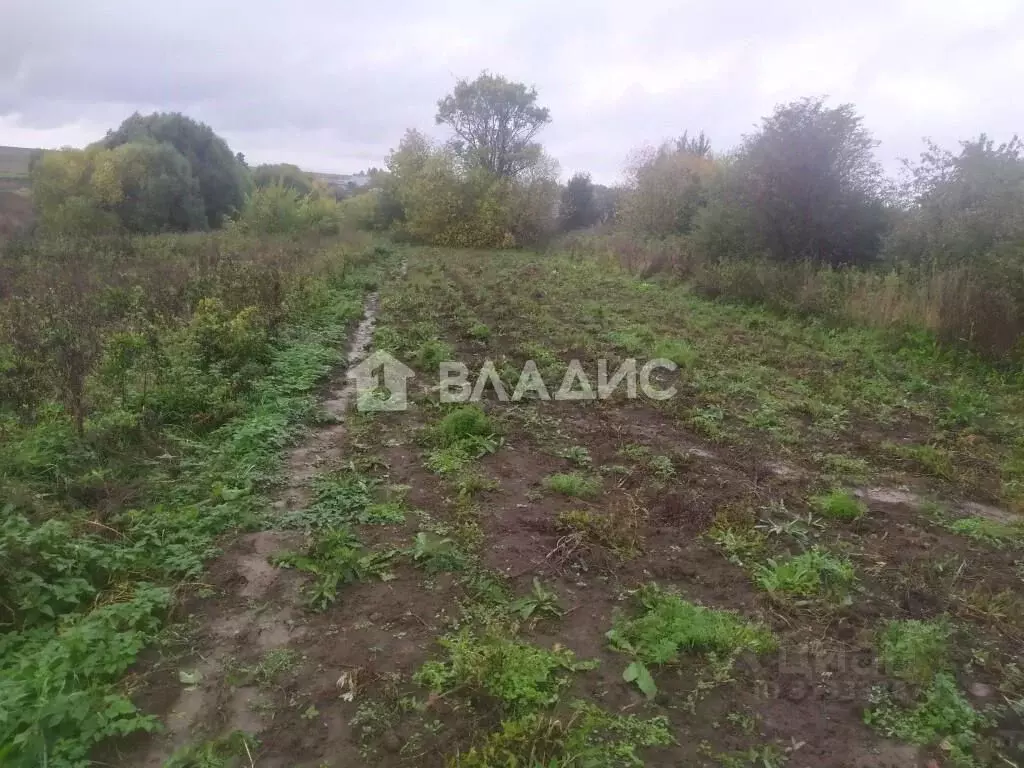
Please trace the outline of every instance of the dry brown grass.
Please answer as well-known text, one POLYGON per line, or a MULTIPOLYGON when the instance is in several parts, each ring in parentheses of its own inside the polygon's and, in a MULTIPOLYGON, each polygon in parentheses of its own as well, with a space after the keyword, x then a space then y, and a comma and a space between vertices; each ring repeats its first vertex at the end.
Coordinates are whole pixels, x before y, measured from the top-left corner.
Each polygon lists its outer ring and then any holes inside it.
POLYGON ((929 331, 945 343, 961 344, 989 357, 1015 356, 1022 352, 1020 339, 1024 336, 1024 266, 979 262, 971 265, 905 270, 838 269, 806 262, 780 263, 760 258, 716 262, 703 258, 685 237, 643 241, 621 231, 604 234, 579 234, 564 239, 558 246, 580 257, 593 258, 646 278, 658 273, 669 273, 691 282, 697 291, 709 297, 761 303, 780 310, 823 315, 839 321, 886 329, 929 331))

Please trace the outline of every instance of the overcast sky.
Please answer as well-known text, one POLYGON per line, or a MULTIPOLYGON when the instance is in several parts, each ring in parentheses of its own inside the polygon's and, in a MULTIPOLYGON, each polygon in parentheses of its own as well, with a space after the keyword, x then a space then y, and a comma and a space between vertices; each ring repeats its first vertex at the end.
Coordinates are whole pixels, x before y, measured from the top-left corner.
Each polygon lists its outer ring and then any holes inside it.
POLYGON ((312 170, 352 172, 381 162, 408 126, 443 135, 432 123, 437 100, 460 78, 486 69, 536 86, 554 119, 541 138, 566 175, 588 169, 598 181, 614 182, 630 149, 689 131, 706 130, 717 150, 730 147, 776 104, 808 95, 829 95, 831 102, 853 101, 882 145, 878 154, 890 169, 897 157, 917 156, 924 135, 946 144, 985 131, 1000 140, 1024 129, 1024 4, 1021 0, 836 0, 693 0, 509 0, 501 4, 469 0, 396 1, 309 0, 0 0, 0 144, 50 147, 88 144, 133 111, 181 111, 209 123, 252 162, 290 161, 312 170))

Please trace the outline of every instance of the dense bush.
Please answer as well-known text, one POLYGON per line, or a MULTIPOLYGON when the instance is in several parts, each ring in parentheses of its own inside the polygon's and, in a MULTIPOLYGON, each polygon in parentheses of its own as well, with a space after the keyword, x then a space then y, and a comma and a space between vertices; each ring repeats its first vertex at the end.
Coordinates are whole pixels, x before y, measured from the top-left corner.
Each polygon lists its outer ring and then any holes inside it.
POLYGON ((258 188, 278 185, 286 187, 295 191, 301 195, 306 195, 313 191, 314 182, 312 176, 293 164, 283 163, 279 164, 266 164, 255 167, 252 171, 253 184, 258 188))
POLYGON ((551 164, 541 163, 513 178, 496 176, 485 168, 465 166, 451 148, 434 146, 419 132, 409 131, 388 160, 389 175, 384 179, 379 199, 382 223, 389 225, 401 236, 414 241, 437 245, 463 247, 509 247, 542 242, 554 229, 557 186, 551 164))
POLYGON ((249 197, 236 221, 239 226, 248 231, 261 234, 281 234, 305 232, 316 232, 322 234, 335 234, 339 232, 342 220, 342 209, 334 198, 316 191, 304 195, 292 187, 281 185, 257 187, 249 197))
POLYGON ((241 161, 232 152, 225 141, 208 126, 179 113, 156 113, 146 116, 135 113, 102 140, 102 146, 112 149, 128 143, 151 142, 170 145, 186 159, 197 181, 203 201, 208 226, 215 228, 220 226, 228 215, 242 207, 249 186, 248 173, 241 161))
POLYGON ((44 153, 32 164, 31 175, 33 200, 41 227, 45 233, 78 237, 122 231, 140 233, 182 232, 220 226, 228 215, 242 208, 248 186, 247 171, 213 130, 179 114, 143 116, 134 115, 99 143, 82 150, 67 149, 44 153))
POLYGON ((686 136, 681 140, 664 144, 657 148, 646 148, 634 154, 626 169, 627 181, 617 220, 621 227, 640 236, 667 236, 690 233, 698 211, 707 204, 709 187, 718 168, 706 149, 700 153, 692 151, 686 136))

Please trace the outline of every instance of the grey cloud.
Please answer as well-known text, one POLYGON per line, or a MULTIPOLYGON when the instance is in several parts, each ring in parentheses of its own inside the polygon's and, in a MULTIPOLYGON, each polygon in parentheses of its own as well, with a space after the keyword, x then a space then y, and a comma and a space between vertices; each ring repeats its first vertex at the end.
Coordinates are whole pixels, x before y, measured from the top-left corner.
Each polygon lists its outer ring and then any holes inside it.
POLYGON ((424 3, 401 0, 371 5, 321 0, 218 2, 186 0, 160 5, 119 0, 7 0, 0 36, 0 144, 4 125, 16 125, 19 137, 57 133, 74 124, 112 126, 133 110, 181 110, 206 121, 254 160, 290 159, 326 170, 348 170, 379 163, 407 127, 432 128, 434 105, 459 76, 472 76, 486 68, 536 85, 555 120, 543 138, 566 172, 588 168, 601 180, 615 179, 630 148, 703 127, 720 149, 732 145, 778 102, 818 94, 856 103, 882 144, 883 160, 917 153, 922 135, 947 143, 986 130, 1001 138, 1013 132, 1020 117, 1016 86, 1024 72, 1024 8, 1012 0, 991 0, 961 5, 922 0, 870 0, 855 4, 826 4, 809 1, 690 3, 654 0, 549 3, 531 0, 498 6, 463 0, 424 3))

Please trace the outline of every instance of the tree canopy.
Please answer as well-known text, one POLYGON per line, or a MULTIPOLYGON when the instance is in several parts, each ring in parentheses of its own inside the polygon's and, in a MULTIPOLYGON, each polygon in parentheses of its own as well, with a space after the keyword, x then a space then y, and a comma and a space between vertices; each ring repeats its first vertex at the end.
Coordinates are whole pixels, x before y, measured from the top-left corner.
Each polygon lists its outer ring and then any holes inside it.
POLYGON ((875 141, 850 103, 829 109, 822 99, 809 98, 778 106, 772 115, 763 119, 760 130, 744 138, 732 177, 734 197, 742 206, 750 226, 751 248, 779 260, 809 259, 837 264, 870 262, 878 254, 885 225, 882 169, 874 157, 875 141))
POLYGON ((538 162, 541 154, 540 146, 533 139, 551 119, 548 109, 537 104, 538 95, 535 88, 484 72, 474 80, 460 79, 452 93, 439 100, 436 123, 450 126, 457 138, 452 143, 453 150, 467 165, 480 167, 499 177, 513 178, 538 162))
POLYGON ((246 168, 225 142, 209 126, 179 113, 156 113, 146 116, 136 113, 125 120, 119 128, 108 133, 101 144, 110 150, 128 143, 152 142, 169 144, 186 159, 198 183, 208 226, 219 227, 229 215, 242 208, 248 189, 248 177, 246 168))
POLYGON ((275 185, 280 185, 295 191, 302 195, 309 194, 313 189, 313 177, 295 165, 286 163, 265 164, 255 167, 252 171, 253 184, 257 187, 267 187, 275 185))

